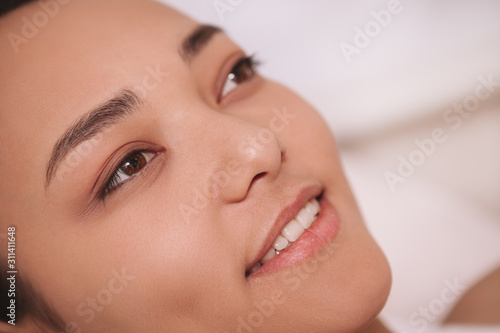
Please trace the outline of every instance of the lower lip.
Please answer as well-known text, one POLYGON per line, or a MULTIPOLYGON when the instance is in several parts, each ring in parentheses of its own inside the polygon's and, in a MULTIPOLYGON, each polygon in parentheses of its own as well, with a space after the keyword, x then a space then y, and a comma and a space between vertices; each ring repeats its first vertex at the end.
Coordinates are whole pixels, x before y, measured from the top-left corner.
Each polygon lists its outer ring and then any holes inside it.
POLYGON ((314 256, 334 240, 338 233, 340 228, 340 219, 334 207, 323 195, 319 201, 321 209, 318 217, 309 228, 305 230, 303 234, 285 250, 265 263, 265 264, 246 278, 251 278, 269 274, 286 268, 314 256))

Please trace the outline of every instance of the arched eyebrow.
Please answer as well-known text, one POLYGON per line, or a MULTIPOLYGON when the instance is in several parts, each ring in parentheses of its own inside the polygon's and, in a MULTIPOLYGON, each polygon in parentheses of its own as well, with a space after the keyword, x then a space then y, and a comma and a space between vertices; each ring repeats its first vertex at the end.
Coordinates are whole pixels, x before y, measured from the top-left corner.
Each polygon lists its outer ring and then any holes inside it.
POLYGON ((221 28, 211 25, 199 25, 186 37, 182 43, 179 53, 186 63, 188 63, 201 52, 201 51, 210 41, 215 34, 223 32, 221 28))
POLYGON ((52 179, 56 173, 58 167, 62 161, 68 154, 82 143, 93 138, 97 135, 140 108, 143 103, 142 99, 134 92, 130 90, 123 90, 112 98, 80 117, 73 125, 68 128, 56 143, 52 151, 51 157, 47 166, 45 188, 48 188, 52 179))

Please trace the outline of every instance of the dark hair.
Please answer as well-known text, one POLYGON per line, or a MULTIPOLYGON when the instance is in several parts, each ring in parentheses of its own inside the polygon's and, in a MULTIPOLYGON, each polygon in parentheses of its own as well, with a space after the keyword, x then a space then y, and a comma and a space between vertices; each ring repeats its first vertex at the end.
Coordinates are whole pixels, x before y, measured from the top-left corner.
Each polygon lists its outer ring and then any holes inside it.
POLYGON ((33 2, 35 1, 33 0, 1 0, 0 5, 0 17, 1 17, 22 6, 28 3, 33 2))
MULTIPOLYGON (((64 322, 61 318, 48 304, 34 288, 24 277, 21 271, 18 268, 18 272, 15 276, 15 302, 16 312, 15 323, 18 325, 30 321, 45 332, 48 329, 59 332, 64 332, 65 328, 64 322)), ((6 258, 0 255, 0 306, 2 310, 0 312, 1 317, 0 322, 8 322, 9 320, 7 307, 11 304, 8 296, 9 286, 10 282, 4 274, 8 271, 6 263, 6 258)))

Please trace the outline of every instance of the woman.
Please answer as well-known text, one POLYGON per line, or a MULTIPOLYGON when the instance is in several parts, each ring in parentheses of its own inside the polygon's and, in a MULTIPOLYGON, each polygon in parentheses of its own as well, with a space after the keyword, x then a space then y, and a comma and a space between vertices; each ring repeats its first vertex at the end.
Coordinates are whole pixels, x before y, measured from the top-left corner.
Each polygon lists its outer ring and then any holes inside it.
MULTIPOLYGON (((199 24, 169 8, 152 1, 126 0, 29 3, 1 18, 1 32, 11 38, 2 40, 2 92, 1 173, 9 175, 2 182, 2 228, 16 226, 18 280, 24 279, 45 309, 51 308, 51 320, 69 331, 96 332, 255 332, 260 331, 307 332, 352 332, 370 325, 383 306, 388 295, 391 278, 386 259, 368 233, 343 175, 332 135, 318 113, 289 89, 263 78, 255 72, 256 60, 248 56, 219 29, 199 24), (46 25, 39 24, 44 12, 49 19, 46 25), (33 36, 22 33, 33 27, 33 36)), ((32 310, 14 326, 2 328, 17 331, 39 326, 46 316, 32 310)))
POLYGON ((13 308, 0 327, 1 332, 355 332, 387 332, 376 319, 388 296, 392 277, 386 259, 366 228, 342 170, 332 133, 315 110, 292 91, 257 74, 258 60, 244 52, 217 27, 201 25, 170 8, 149 0, 97 0, 77 1, 49 0, 40 2, 9 1, 0 20, 1 42, 0 117, 1 182, 1 229, 15 239, 15 273, 9 273, 7 244, 2 242, 2 306, 13 308))

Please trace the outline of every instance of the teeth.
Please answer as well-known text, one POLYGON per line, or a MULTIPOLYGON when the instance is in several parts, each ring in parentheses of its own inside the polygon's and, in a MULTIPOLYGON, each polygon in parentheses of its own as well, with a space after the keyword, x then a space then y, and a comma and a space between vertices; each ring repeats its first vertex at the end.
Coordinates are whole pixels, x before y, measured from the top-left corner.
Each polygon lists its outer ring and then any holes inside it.
POLYGON ((294 219, 293 218, 282 230, 282 234, 289 242, 293 242, 297 240, 302 233, 304 232, 304 228, 294 219))
POLYGON ((310 200, 306 206, 306 209, 310 211, 314 214, 318 214, 320 210, 320 206, 318 201, 316 200, 310 200))
POLYGON ((296 241, 305 230, 310 227, 312 223, 316 220, 320 210, 320 205, 316 199, 313 199, 306 203, 306 204, 292 220, 282 229, 281 233, 274 242, 273 245, 262 259, 249 270, 249 275, 255 271, 268 261, 290 246, 294 242, 296 241))
POLYGON ((288 240, 282 236, 280 234, 275 241, 273 245, 273 248, 278 251, 284 250, 288 245, 288 240))
POLYGON ((312 223, 314 222, 316 213, 312 208, 312 207, 313 206, 308 203, 305 208, 300 211, 295 218, 299 225, 304 229, 305 229, 309 228, 312 223))
POLYGON ((293 219, 282 229, 281 234, 277 238, 273 246, 276 251, 281 251, 291 245, 291 243, 295 242, 305 230, 310 227, 312 223, 316 220, 318 215, 320 211, 320 205, 316 199, 312 199, 305 204, 305 205, 293 219))
POLYGON ((259 262, 257 263, 249 270, 248 274, 251 274, 261 267, 263 265, 259 262))
POLYGON ((276 256, 276 250, 273 248, 272 247, 262 259, 261 259, 260 263, 264 264, 266 262, 271 259, 275 256, 276 256))

